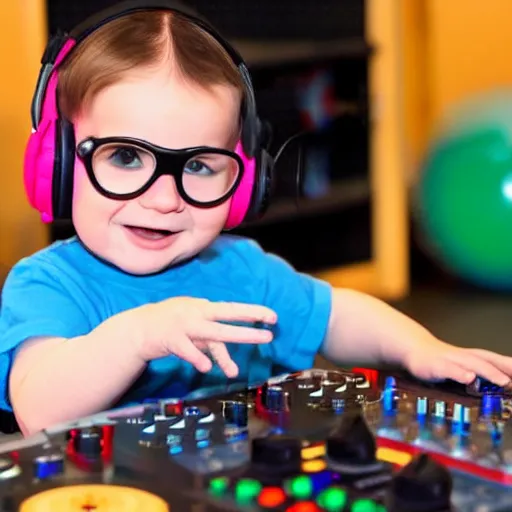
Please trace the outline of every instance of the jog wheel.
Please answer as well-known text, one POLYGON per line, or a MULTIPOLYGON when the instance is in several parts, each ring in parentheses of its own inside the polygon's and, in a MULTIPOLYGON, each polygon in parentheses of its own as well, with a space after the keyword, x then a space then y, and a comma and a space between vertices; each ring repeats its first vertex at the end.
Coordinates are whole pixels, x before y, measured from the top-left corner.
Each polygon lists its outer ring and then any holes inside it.
POLYGON ((19 512, 135 512, 141 511, 154 512, 169 512, 170 508, 162 498, 145 491, 129 487, 106 485, 79 485, 56 488, 34 495, 22 502, 19 512))

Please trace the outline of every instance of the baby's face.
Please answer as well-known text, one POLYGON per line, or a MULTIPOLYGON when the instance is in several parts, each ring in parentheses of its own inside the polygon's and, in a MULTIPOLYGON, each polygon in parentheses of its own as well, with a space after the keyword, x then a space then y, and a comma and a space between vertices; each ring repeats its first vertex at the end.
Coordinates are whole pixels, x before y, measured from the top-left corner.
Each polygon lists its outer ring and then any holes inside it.
MULTIPOLYGON (((213 208, 196 208, 187 203, 179 196, 173 176, 161 176, 143 195, 131 200, 112 200, 101 195, 92 185, 81 162, 77 159, 73 200, 73 222, 78 235, 92 252, 127 272, 135 274, 149 274, 196 255, 219 235, 227 218, 230 201, 213 208), (168 230, 171 234, 150 230, 168 230)), ((170 73, 168 68, 157 71, 145 69, 138 70, 122 81, 105 89, 96 96, 90 107, 74 121, 77 144, 88 137, 126 136, 145 140, 158 146, 174 149, 207 146, 234 150, 239 124, 240 95, 235 89, 227 86, 216 86, 211 90, 206 90, 170 73)))

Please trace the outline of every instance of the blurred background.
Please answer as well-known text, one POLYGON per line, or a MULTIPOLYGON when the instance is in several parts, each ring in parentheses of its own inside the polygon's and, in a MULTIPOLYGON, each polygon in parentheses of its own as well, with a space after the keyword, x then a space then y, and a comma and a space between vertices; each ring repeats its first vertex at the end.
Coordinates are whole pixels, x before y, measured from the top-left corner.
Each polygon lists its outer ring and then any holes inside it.
MULTIPOLYGON (((468 346, 480 346, 512 354, 508 334, 512 326, 512 92, 512 67, 510 63, 512 3, 508 0, 233 0, 189 0, 238 48, 250 66, 261 116, 273 124, 273 152, 289 137, 301 131, 305 134, 287 147, 276 170, 277 185, 271 210, 260 222, 237 229, 238 233, 254 237, 263 247, 284 257, 299 270, 317 275, 336 285, 351 287, 381 297, 417 319, 448 342, 468 346), (300 180, 296 180, 296 168, 301 168, 300 180)), ((0 182, 3 198, 0 204, 0 284, 16 261, 73 232, 69 224, 44 225, 29 206, 23 191, 22 158, 30 127, 29 106, 46 37, 58 28, 69 29, 99 8, 112 4, 114 0, 18 0, 1 3, 0 60, 5 72, 0 94, 2 167, 0 182)))

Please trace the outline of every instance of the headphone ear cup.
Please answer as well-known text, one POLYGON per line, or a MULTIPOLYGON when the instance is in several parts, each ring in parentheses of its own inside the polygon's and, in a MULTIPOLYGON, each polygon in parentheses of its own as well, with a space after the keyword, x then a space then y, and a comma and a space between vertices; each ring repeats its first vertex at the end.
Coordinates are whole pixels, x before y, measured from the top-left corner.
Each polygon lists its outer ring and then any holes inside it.
POLYGON ((71 219, 74 175, 75 155, 75 138, 73 125, 67 119, 59 117, 56 123, 56 146, 54 165, 52 191, 54 210, 54 219, 65 220, 71 219))
POLYGON ((263 148, 257 157, 255 178, 251 200, 249 207, 244 219, 244 222, 254 221, 260 218, 267 211, 272 193, 273 185, 273 178, 274 160, 270 154, 263 148))
POLYGON ((38 129, 30 135, 26 148, 24 158, 24 183, 27 196, 31 205, 40 212, 43 222, 52 222, 54 213, 53 202, 53 175, 56 147, 55 148, 57 127, 55 120, 46 120, 41 123, 38 129))

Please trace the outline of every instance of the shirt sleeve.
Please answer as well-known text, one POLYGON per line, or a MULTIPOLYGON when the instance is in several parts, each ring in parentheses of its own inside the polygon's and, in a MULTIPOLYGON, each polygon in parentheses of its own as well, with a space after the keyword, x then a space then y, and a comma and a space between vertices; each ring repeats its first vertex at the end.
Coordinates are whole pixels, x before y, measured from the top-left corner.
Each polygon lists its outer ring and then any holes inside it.
POLYGON ((297 271, 283 259, 275 255, 264 252, 258 244, 249 240, 246 246, 248 261, 255 279, 254 284, 262 290, 262 303, 275 311, 279 318, 274 330, 274 339, 272 343, 259 346, 262 356, 271 358, 274 364, 282 367, 284 371, 297 371, 311 368, 327 334, 331 312, 332 298, 332 287, 326 282, 297 271))
POLYGON ((0 409, 11 410, 8 388, 9 375, 16 352, 24 341, 34 337, 46 336, 70 338, 84 334, 89 330, 87 318, 73 299, 72 290, 65 286, 57 268, 27 259, 14 266, 7 278, 3 288, 0 306, 0 409))

